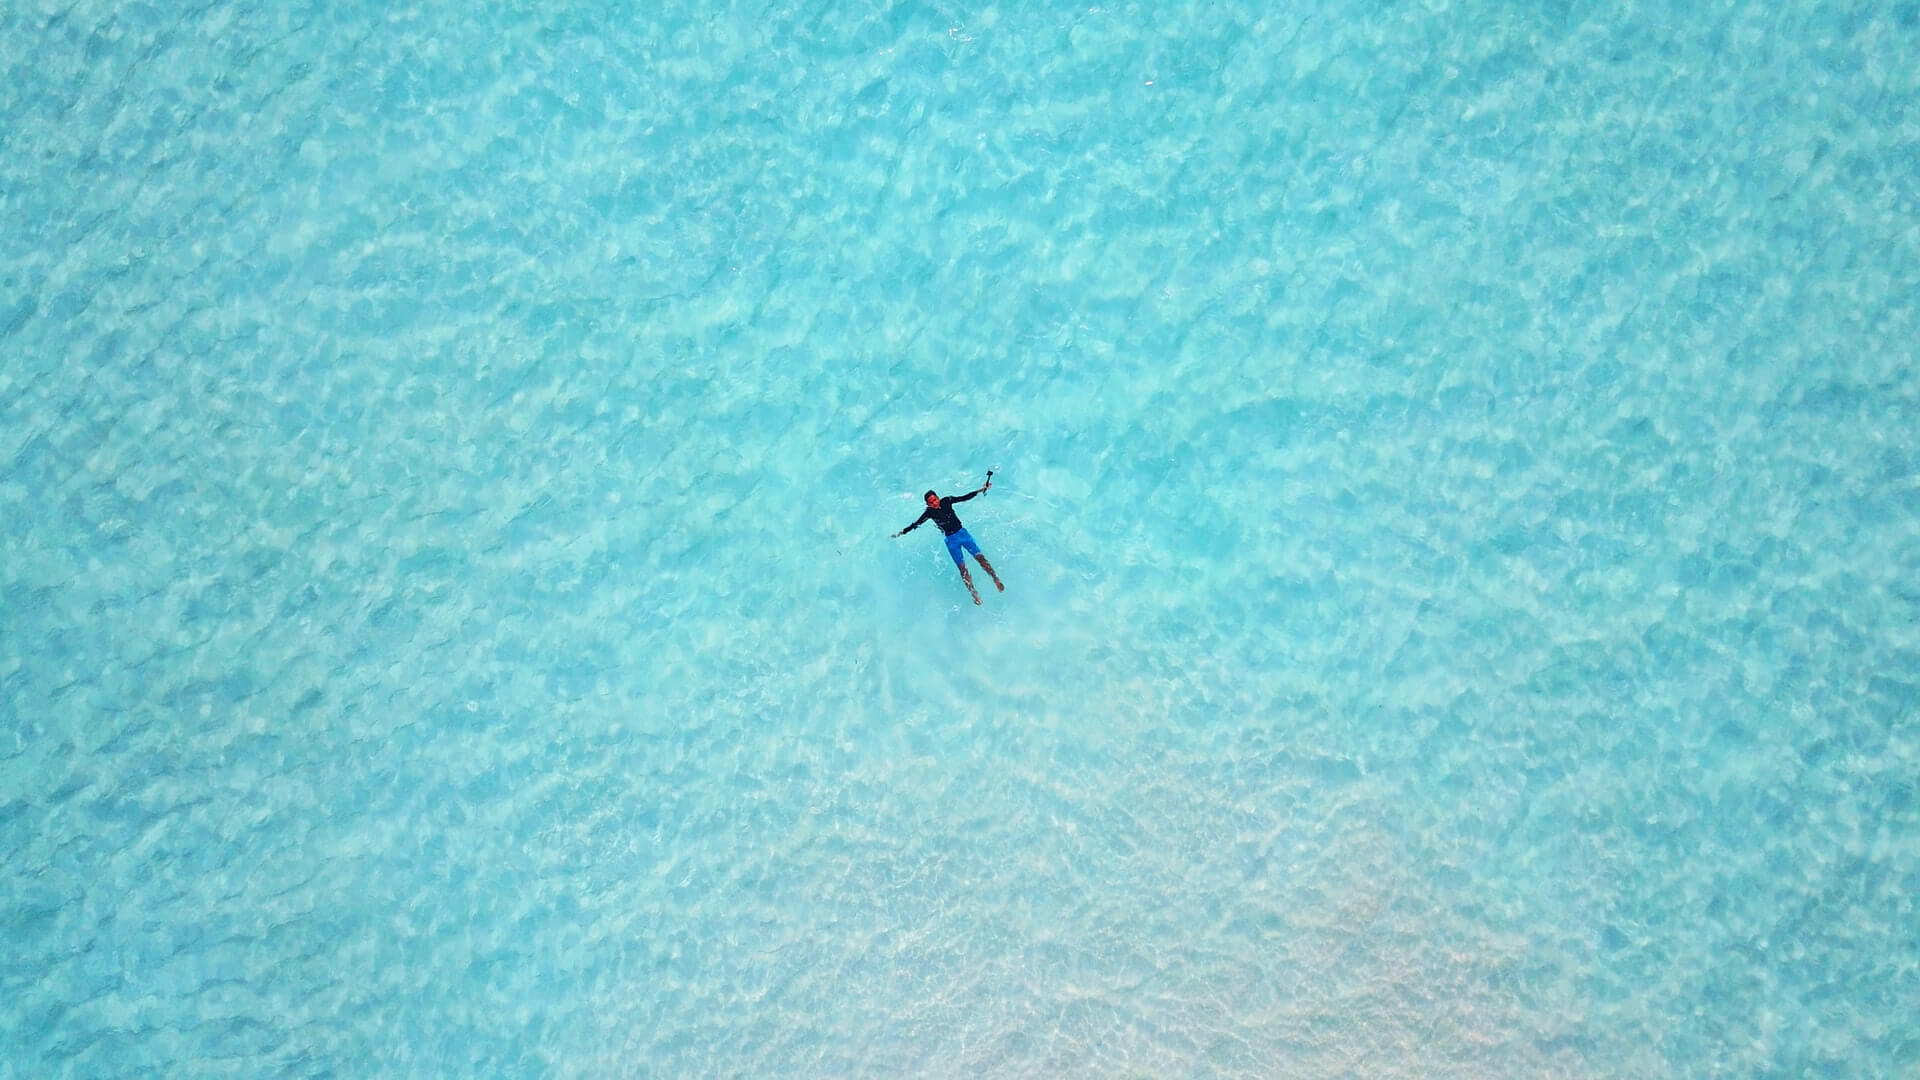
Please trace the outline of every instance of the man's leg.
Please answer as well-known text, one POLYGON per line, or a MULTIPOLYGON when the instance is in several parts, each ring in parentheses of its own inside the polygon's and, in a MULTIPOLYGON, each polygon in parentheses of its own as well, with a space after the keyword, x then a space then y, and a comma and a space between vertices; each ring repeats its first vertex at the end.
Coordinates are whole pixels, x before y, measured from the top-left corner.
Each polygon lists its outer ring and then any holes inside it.
POLYGON ((983 554, 976 549, 974 553, 976 559, 988 573, 999 591, 1004 591, 1004 585, 997 576, 990 563, 983 554))
POLYGON ((960 574, 975 604, 979 606, 982 602, 981 598, 971 579, 970 575, 964 564, 959 564, 959 570, 960 574))

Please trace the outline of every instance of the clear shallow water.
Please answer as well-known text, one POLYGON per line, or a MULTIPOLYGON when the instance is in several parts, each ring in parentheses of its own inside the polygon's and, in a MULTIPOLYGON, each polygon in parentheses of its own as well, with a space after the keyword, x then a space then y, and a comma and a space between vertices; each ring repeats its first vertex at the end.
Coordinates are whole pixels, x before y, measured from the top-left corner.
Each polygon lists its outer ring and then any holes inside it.
POLYGON ((1913 5, 1250 7, 568 7, 150 6, 24 2, 0 17, 0 1075, 1894 1075, 1920 1068, 1920 585, 1920 20, 1913 5), (998 482, 963 515, 1011 587, 974 609, 928 529, 894 542, 923 488, 969 488, 991 466, 998 482))

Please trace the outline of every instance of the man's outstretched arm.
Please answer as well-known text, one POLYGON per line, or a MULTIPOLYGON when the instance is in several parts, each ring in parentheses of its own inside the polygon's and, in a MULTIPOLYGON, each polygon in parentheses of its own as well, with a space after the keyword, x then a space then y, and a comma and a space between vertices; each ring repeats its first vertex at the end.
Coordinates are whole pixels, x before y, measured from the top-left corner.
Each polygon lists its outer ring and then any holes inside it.
POLYGON ((949 497, 943 501, 948 504, 969 500, 989 489, 992 483, 990 482, 973 491, 963 495, 949 497))
POLYGON ((930 513, 924 512, 913 523, 892 535, 896 538, 902 536, 906 533, 911 531, 928 519, 930 513))

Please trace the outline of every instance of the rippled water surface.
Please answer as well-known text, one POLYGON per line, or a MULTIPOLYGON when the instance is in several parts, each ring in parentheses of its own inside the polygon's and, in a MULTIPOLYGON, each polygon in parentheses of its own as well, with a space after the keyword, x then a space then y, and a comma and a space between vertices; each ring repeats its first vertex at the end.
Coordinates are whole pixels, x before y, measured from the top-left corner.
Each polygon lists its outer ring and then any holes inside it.
POLYGON ((9 0, 0 25, 0 1076, 1904 1076, 1920 1063, 1920 11, 1914 3, 864 4, 207 3, 9 0), (993 467, 996 483, 961 514, 1009 587, 973 607, 932 527, 894 541, 925 489, 968 491, 993 467))

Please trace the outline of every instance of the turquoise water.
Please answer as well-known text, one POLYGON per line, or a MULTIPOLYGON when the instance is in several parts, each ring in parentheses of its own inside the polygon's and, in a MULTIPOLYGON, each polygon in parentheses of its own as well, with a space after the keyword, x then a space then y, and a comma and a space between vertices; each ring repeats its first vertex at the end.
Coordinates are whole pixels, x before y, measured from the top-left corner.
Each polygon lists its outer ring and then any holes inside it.
POLYGON ((1914 3, 1163 5, 201 5, 9 0, 0 30, 0 1076, 1896 1076, 1920 1067, 1920 11, 1914 3), (969 490, 992 467, 996 484, 961 515, 1009 586, 974 608, 930 527, 893 541, 926 488, 969 490))

